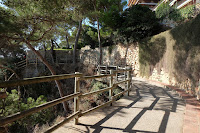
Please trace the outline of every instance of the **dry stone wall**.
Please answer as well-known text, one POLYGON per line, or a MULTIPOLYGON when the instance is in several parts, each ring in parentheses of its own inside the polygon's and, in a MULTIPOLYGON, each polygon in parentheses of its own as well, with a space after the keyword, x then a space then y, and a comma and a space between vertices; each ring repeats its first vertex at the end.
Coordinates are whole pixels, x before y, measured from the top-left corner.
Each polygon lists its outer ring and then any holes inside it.
MULTIPOLYGON (((116 45, 114 45, 109 47, 105 47, 102 49, 103 57, 103 65, 113 65, 124 66, 128 65, 131 66, 134 71, 134 74, 139 76, 139 48, 137 45, 133 44, 127 45, 127 46, 120 44, 116 45)), ((97 65, 99 61, 99 50, 98 48, 94 49, 90 49, 90 48, 86 46, 87 47, 83 48, 79 51, 80 61, 80 62, 84 64, 84 65, 93 64, 97 65)))
MULTIPOLYGON (((175 44, 175 42, 171 36, 167 36, 169 37, 166 37, 166 43, 167 43, 165 52, 163 56, 159 62, 156 65, 148 69, 151 69, 150 76, 144 78, 152 79, 150 80, 155 80, 172 85, 175 85, 180 87, 184 89, 192 94, 198 93, 198 87, 196 91, 191 91, 191 83, 188 78, 185 82, 177 82, 175 77, 173 74, 175 58, 175 53, 173 52, 173 48, 175 44)), ((128 65, 132 67, 134 76, 139 77, 141 77, 140 71, 139 54, 139 48, 138 44, 131 44, 127 45, 119 44, 118 45, 114 45, 109 47, 103 47, 103 65, 113 65, 124 66, 128 65)), ((98 63, 99 59, 99 50, 98 48, 94 49, 90 49, 90 48, 91 47, 87 46, 78 51, 77 49, 77 59, 80 64, 87 67, 92 65, 94 69, 94 67, 100 63, 98 63)), ((68 62, 65 62, 67 67, 70 59, 72 63, 72 51, 56 51, 56 54, 57 60, 68 60, 68 62)), ((28 58, 35 58, 35 55, 31 52, 28 53, 28 58)), ((50 58, 50 51, 46 52, 46 56, 50 58)), ((164 32, 166 33, 162 33, 164 37, 165 36, 169 35, 168 32, 164 32)), ((42 50, 41 52, 44 57, 44 53, 42 50)))

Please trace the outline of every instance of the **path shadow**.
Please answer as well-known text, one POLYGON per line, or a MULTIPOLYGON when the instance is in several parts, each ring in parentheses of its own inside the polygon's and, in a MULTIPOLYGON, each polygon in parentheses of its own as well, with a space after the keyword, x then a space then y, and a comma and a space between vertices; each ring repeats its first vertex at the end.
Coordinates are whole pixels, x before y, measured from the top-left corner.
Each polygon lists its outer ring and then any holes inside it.
MULTIPOLYGON (((84 132, 88 133, 91 132, 89 129, 94 129, 93 133, 98 133, 103 131, 104 129, 111 130, 111 129, 115 131, 124 132, 134 133, 138 132, 153 133, 165 133, 166 131, 169 120, 170 114, 172 112, 176 112, 179 99, 176 98, 165 89, 157 86, 151 85, 147 83, 143 82, 139 82, 135 83, 133 82, 134 84, 132 85, 135 91, 134 94, 132 93, 135 97, 135 99, 132 97, 125 98, 125 100, 133 100, 132 102, 127 105, 114 106, 117 107, 117 108, 110 113, 108 114, 106 114, 106 116, 95 124, 93 125, 86 124, 82 123, 80 123, 80 126, 83 126, 88 130, 84 132), (166 109, 162 109, 162 107, 160 104, 161 108, 159 110, 164 111, 164 115, 163 113, 160 114, 163 114, 160 124, 159 128, 158 126, 158 131, 149 131, 134 129, 134 127, 138 122, 144 115, 146 113, 153 110, 157 110, 157 109, 154 108, 163 97, 159 95, 162 94, 166 96, 172 103, 170 103, 171 108, 167 110, 166 109), (133 108, 137 108, 140 110, 136 110, 139 112, 135 114, 137 115, 131 116, 127 119, 131 121, 123 128, 118 126, 117 127, 113 127, 106 125, 106 122, 112 118, 113 117, 117 115, 120 115, 116 113, 127 113, 122 110, 125 109, 130 109, 133 108), (143 101, 145 98, 142 93, 147 93, 148 91, 151 100, 152 98, 153 100, 153 102, 147 107, 140 108, 136 107, 132 107, 137 103, 144 102, 146 101, 143 101), (164 93, 159 93, 162 91, 164 93), (130 117, 134 117, 132 118, 130 120, 130 117)), ((164 102, 163 106, 166 106, 164 102)), ((124 116, 119 116, 121 117, 123 117, 124 116)))

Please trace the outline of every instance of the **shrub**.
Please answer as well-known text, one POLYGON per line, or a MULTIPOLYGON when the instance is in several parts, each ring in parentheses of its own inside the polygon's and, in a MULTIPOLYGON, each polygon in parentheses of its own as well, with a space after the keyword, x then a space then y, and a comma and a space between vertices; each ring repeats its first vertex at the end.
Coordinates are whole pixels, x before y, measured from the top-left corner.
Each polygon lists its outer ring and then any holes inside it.
MULTIPOLYGON (((8 97, 6 98, 4 103, 2 103, 1 101, 0 106, 4 108, 0 109, 1 114, 0 115, 1 117, 5 117, 13 114, 19 112, 24 111, 28 109, 32 108, 38 105, 40 105, 46 103, 46 99, 43 95, 39 96, 36 100, 31 97, 29 97, 26 101, 22 101, 19 96, 17 90, 13 89, 10 93, 7 92, 8 97)), ((43 124, 51 120, 53 116, 52 113, 52 109, 50 108, 41 111, 37 113, 35 113, 24 118, 14 122, 15 123, 10 124, 9 129, 12 132, 26 132, 31 129, 37 124, 43 124), (17 129, 19 130, 16 130, 17 129)), ((0 92, 2 90, 1 88, 0 92)))
POLYGON ((169 15, 169 13, 174 9, 168 5, 170 4, 168 3, 163 2, 163 3, 160 4, 157 8, 155 12, 156 13, 156 17, 160 19, 163 19, 169 15))
POLYGON ((167 17, 172 20, 173 20, 177 22, 182 21, 186 19, 190 19, 194 14, 195 10, 194 11, 195 6, 194 5, 186 6, 185 8, 179 9, 174 8, 176 7, 172 7, 168 4, 170 3, 163 3, 165 2, 161 3, 158 7, 155 12, 156 13, 156 17, 162 20, 163 19, 167 17))
MULTIPOLYGON (((94 83, 94 85, 92 87, 91 91, 97 91, 101 89, 107 88, 108 86, 107 85, 102 83, 103 82, 96 81, 98 82, 94 83)), ((105 92, 97 94, 97 97, 96 95, 95 100, 96 100, 100 99, 98 100, 108 101, 109 91, 105 91, 105 92)), ((122 92, 123 89, 119 87, 117 87, 113 90, 113 94, 115 95, 121 92, 122 92)))

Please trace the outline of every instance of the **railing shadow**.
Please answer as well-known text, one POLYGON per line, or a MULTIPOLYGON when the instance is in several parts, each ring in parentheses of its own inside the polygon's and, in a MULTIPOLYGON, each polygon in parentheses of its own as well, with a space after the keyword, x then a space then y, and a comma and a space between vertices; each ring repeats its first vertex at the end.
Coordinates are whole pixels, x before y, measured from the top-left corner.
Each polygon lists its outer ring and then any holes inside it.
MULTIPOLYGON (((121 132, 127 132, 134 133, 139 132, 152 133, 157 133, 155 132, 151 131, 137 130, 132 129, 143 116, 147 111, 156 110, 155 107, 156 106, 158 102, 162 97, 159 97, 155 90, 159 90, 158 89, 164 93, 167 98, 171 99, 172 105, 170 110, 162 109, 162 105, 160 110, 164 111, 164 114, 157 132, 159 133, 163 133, 166 132, 167 125, 169 120, 170 113, 172 112, 176 112, 177 107, 179 100, 176 98, 165 89, 157 86, 152 86, 146 83, 142 82, 138 82, 138 83, 133 85, 133 86, 135 89, 135 94, 136 98, 130 103, 128 105, 120 106, 116 106, 119 107, 115 109, 115 110, 108 114, 102 119, 95 124, 93 125, 81 123, 78 125, 83 126, 88 129, 90 128, 94 129, 93 133, 98 133, 102 131, 104 129, 109 129, 118 130, 121 132), (133 108, 133 107, 137 102, 142 101, 144 97, 140 94, 143 93, 143 92, 141 88, 146 89, 149 91, 149 95, 153 97, 154 99, 150 106, 142 109, 129 123, 125 128, 105 126, 105 123, 110 119, 119 113, 119 112, 124 113, 126 113, 122 111, 122 109, 126 109, 133 108)), ((90 130, 85 131, 87 132, 90 133, 90 130)), ((127 99, 131 100, 131 97, 127 99)))

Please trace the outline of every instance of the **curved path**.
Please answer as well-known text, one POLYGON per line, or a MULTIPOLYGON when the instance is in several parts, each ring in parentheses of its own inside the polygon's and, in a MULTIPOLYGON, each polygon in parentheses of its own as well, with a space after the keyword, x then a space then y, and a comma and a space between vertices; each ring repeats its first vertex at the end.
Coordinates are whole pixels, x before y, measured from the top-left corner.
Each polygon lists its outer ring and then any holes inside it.
POLYGON ((183 122, 185 107, 185 103, 176 93, 169 90, 165 88, 158 84, 152 83, 139 79, 134 78, 132 82, 132 91, 130 92, 130 96, 125 96, 121 99, 115 102, 112 107, 106 107, 95 112, 79 118, 80 125, 74 125, 73 121, 64 125, 58 129, 53 132, 57 133, 100 133, 98 132, 107 133, 118 133, 122 132, 141 133, 183 133, 183 122))

